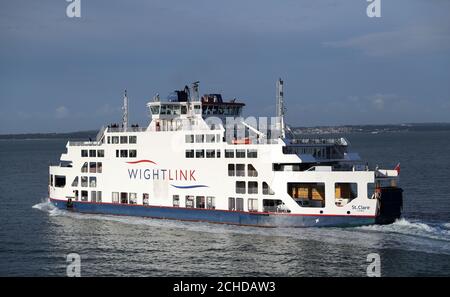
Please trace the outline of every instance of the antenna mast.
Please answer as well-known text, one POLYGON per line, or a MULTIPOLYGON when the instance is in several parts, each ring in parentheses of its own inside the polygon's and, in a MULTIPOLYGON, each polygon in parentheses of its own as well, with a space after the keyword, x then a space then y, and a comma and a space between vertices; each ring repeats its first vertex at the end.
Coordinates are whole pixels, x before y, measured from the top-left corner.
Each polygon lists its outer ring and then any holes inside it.
POLYGON ((285 115, 284 101, 283 86, 284 82, 283 82, 280 77, 277 81, 276 86, 277 94, 276 92, 277 105, 276 103, 277 111, 278 125, 281 133, 281 137, 285 139, 285 132, 284 113, 285 115))
POLYGON ((123 128, 127 129, 128 127, 128 115, 129 117, 128 108, 128 103, 127 90, 125 90, 123 100, 123 105, 122 109, 123 111, 122 124, 123 128))

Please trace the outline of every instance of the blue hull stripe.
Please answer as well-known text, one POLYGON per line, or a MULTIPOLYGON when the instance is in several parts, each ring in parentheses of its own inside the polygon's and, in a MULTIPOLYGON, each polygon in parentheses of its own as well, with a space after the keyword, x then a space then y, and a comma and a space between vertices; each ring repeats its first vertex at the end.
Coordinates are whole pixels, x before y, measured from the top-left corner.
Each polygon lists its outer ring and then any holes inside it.
POLYGON ((189 189, 196 188, 209 187, 205 185, 200 185, 184 186, 179 186, 171 184, 171 186, 172 186, 179 189, 189 189))
MULTIPOLYGON (((290 227, 333 226, 354 226, 375 224, 375 217, 358 216, 310 215, 289 215, 262 213, 255 213, 228 211, 171 207, 157 207, 136 205, 105 203, 91 203, 87 202, 73 201, 73 206, 70 210, 83 213, 135 216, 144 217, 190 221, 202 221, 214 223, 268 227, 290 227)), ((66 201, 62 200, 50 199, 51 203, 60 209, 67 209, 66 201)))

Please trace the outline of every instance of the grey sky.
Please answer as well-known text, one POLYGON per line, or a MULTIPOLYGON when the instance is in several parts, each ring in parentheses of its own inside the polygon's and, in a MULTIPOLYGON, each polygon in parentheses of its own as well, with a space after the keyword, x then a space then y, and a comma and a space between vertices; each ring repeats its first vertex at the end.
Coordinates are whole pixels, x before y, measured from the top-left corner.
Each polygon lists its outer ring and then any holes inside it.
POLYGON ((450 0, 382 0, 382 18, 370 18, 366 16, 367 1, 363 0, 278 1, 274 0, 216 0, 153 1, 81 0, 82 18, 68 19, 65 13, 67 2, 63 0, 17 1, 0 1, 0 133, 68 131, 96 129, 105 124, 120 120, 120 108, 123 89, 128 89, 131 105, 131 122, 144 124, 148 121, 145 103, 157 92, 163 95, 199 79, 201 92, 222 92, 225 98, 238 97, 247 103, 247 115, 274 115, 275 81, 278 77, 284 78, 288 120, 292 126, 309 125, 352 124, 450 121, 450 0))

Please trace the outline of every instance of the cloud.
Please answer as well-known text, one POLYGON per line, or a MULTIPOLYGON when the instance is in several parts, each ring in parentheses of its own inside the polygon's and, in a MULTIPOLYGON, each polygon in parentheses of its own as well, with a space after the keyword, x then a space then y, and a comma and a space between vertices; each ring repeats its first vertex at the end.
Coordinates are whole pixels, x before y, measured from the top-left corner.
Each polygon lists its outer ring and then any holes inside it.
POLYGON ((64 106, 60 106, 55 109, 55 117, 58 119, 62 119, 66 118, 69 114, 69 112, 68 108, 64 106))
POLYGON ((356 49, 362 51, 365 55, 372 56, 382 56, 406 53, 414 53, 427 51, 437 51, 450 49, 450 33, 448 28, 439 27, 417 26, 398 29, 392 31, 371 33, 339 41, 324 42, 322 46, 333 48, 341 48, 356 49))

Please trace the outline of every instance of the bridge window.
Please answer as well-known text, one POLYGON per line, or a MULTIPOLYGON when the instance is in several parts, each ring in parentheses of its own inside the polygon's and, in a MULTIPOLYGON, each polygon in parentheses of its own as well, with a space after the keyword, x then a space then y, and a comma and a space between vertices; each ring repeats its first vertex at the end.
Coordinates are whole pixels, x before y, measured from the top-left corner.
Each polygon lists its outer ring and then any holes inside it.
POLYGON ((305 207, 325 207, 325 183, 288 183, 288 193, 300 206, 305 207))
POLYGON ((247 169, 249 178, 250 177, 256 177, 258 176, 258 172, 257 171, 252 164, 248 164, 247 169))
POLYGON ((206 205, 207 209, 215 209, 215 197, 211 196, 207 196, 207 203, 206 205))
POLYGON ((120 143, 123 144, 127 144, 128 142, 128 137, 126 136, 120 136, 120 143))
POLYGON ((204 150, 196 150, 196 158, 204 158, 204 150))
POLYGON ((81 157, 88 157, 88 151, 86 150, 81 150, 81 157))
POLYGON ((196 208, 205 208, 205 196, 197 196, 196 199, 196 208))
POLYGON ((137 194, 135 193, 129 193, 129 204, 137 204, 137 194))
POLYGON ((236 153, 236 158, 245 158, 245 150, 238 150, 237 148, 236 153))
POLYGON ((128 193, 124 192, 121 192, 120 195, 120 203, 125 204, 129 203, 128 202, 128 193))
POLYGON ((236 181, 236 193, 240 194, 244 194, 246 193, 246 189, 245 182, 243 181, 236 181))
POLYGON ((194 158, 194 150, 186 150, 185 154, 186 158, 194 158))
POLYGON ((149 203, 149 194, 147 193, 143 193, 143 198, 142 202, 143 200, 142 204, 144 205, 148 205, 149 203))
POLYGON ((129 136, 129 143, 132 144, 136 144, 137 142, 137 136, 129 136))
POLYGON ((132 158, 136 158, 137 156, 137 150, 129 150, 129 157, 132 158))
POLYGON ((215 150, 206 150, 206 158, 215 158, 215 150))
POLYGON ((173 195, 173 207, 179 207, 180 202, 179 195, 173 195))
POLYGON ((160 110, 160 106, 158 105, 154 106, 151 106, 150 109, 152 114, 154 115, 158 115, 160 110))
POLYGON ((258 210, 258 203, 257 199, 249 198, 248 201, 248 211, 251 212, 257 212, 258 210))
POLYGON ((66 177, 61 175, 55 175, 55 187, 65 187, 66 183, 66 177))
POLYGON ((226 149, 225 150, 225 158, 234 158, 234 150, 226 149))
POLYGON ((89 157, 96 157, 96 150, 89 150, 89 157))
POLYGON ((92 187, 96 187, 97 181, 96 183, 97 179, 96 177, 89 177, 89 186, 92 187))
POLYGON ((81 187, 87 187, 88 185, 88 177, 86 176, 82 176, 81 179, 81 187))
POLYGON ((119 203, 119 193, 117 192, 112 192, 112 203, 119 203))
POLYGON ((235 176, 235 165, 233 164, 228 164, 228 176, 235 176))
POLYGON ((245 164, 236 164, 236 176, 240 176, 241 177, 245 176, 245 164))
POLYGON ((182 115, 186 115, 187 113, 187 106, 183 105, 181 105, 181 113, 182 115))
POLYGON ((247 152, 247 157, 250 158, 257 158, 257 150, 255 149, 248 149, 247 152))
POLYGON ((185 136, 185 142, 188 143, 194 143, 194 135, 190 134, 186 135, 185 136))
POLYGON ((257 194, 258 192, 258 182, 250 181, 248 183, 248 194, 257 194))
POLYGON ((185 197, 186 201, 185 199, 185 207, 188 208, 193 208, 194 206, 194 196, 191 196, 189 195, 185 197))
POLYGON ((262 185, 263 195, 274 195, 274 193, 267 183, 265 182, 263 182, 262 185))
POLYGON ((82 191, 81 192, 81 201, 88 201, 88 191, 84 190, 82 191))
POLYGON ((335 202, 336 206, 340 207, 344 206, 357 197, 357 183, 335 183, 335 202))
POLYGON ((78 187, 78 182, 79 180, 78 176, 76 176, 73 181, 71 185, 73 187, 78 187))

